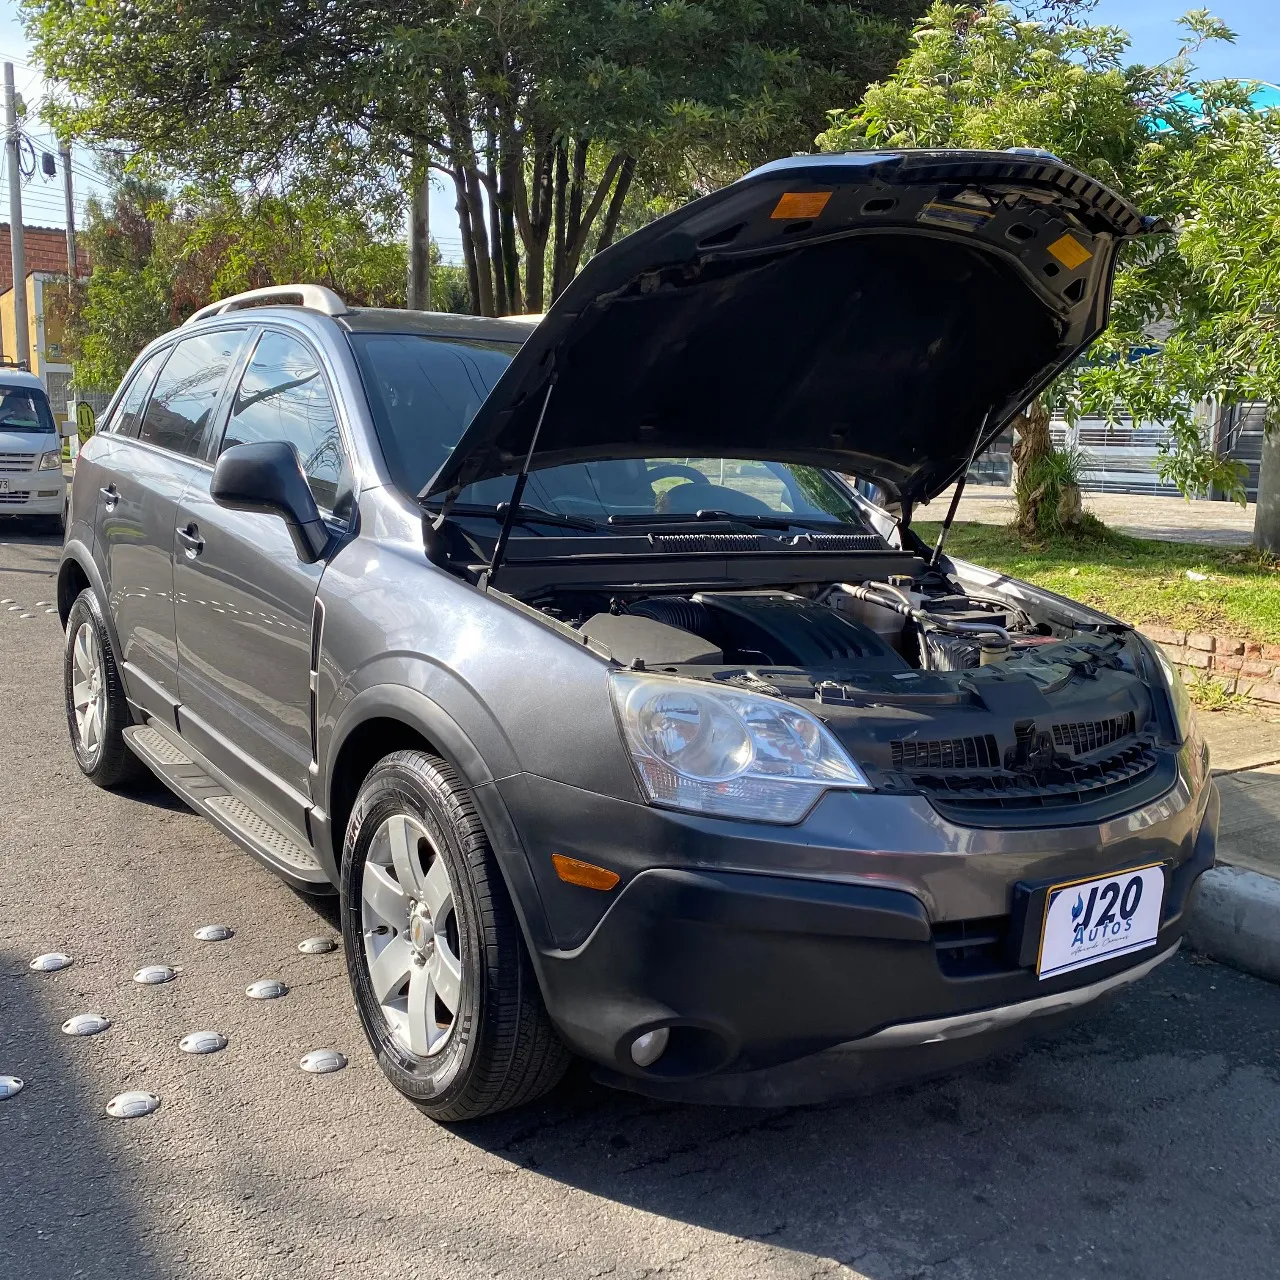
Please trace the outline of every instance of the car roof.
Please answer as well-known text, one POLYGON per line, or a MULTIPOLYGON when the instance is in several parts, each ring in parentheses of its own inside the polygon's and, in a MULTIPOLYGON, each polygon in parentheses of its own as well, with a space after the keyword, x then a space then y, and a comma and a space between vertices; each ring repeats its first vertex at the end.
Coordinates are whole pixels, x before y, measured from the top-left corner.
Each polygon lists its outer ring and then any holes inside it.
POLYGON ((31 389, 37 389, 44 392, 45 388, 43 383, 39 377, 26 371, 17 369, 0 366, 0 387, 19 387, 31 389))
POLYGON ((523 343, 542 318, 539 314, 492 318, 461 314, 386 308, 354 308, 337 317, 336 322, 352 332, 416 334, 428 336, 523 343))

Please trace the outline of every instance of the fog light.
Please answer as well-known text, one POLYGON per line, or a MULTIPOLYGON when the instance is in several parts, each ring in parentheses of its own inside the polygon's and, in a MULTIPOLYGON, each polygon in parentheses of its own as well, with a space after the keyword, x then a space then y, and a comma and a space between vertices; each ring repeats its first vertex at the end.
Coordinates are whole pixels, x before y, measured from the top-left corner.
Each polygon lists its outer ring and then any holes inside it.
POLYGON ((631 1048, 632 1059, 638 1066, 648 1067, 659 1059, 667 1047, 669 1040, 669 1028, 662 1027, 642 1034, 633 1041, 631 1048))

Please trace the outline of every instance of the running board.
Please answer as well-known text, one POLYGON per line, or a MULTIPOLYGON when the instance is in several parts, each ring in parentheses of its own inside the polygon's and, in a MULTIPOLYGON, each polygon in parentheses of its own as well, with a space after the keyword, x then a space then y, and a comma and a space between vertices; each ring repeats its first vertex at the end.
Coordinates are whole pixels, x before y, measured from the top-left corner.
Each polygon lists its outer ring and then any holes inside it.
POLYGON ((299 844, 269 822, 231 791, 188 744, 175 742, 172 737, 149 725, 127 727, 122 733, 127 745, 169 789, 243 848, 291 884, 306 890, 332 887, 313 851, 299 844))

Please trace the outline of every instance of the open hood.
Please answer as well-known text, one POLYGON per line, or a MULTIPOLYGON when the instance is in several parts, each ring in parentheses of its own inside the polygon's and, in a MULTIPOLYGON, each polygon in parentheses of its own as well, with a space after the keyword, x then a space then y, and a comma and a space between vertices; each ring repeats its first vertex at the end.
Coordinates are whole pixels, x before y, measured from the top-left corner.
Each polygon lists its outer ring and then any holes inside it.
POLYGON ((454 492, 476 480, 574 462, 631 457, 738 457, 822 466, 872 479, 905 504, 926 501, 960 476, 966 462, 1105 327, 1117 248, 1125 238, 1164 228, 1097 183, 1045 153, 910 150, 798 157, 775 162, 648 225, 590 260, 529 337, 421 496, 454 492))

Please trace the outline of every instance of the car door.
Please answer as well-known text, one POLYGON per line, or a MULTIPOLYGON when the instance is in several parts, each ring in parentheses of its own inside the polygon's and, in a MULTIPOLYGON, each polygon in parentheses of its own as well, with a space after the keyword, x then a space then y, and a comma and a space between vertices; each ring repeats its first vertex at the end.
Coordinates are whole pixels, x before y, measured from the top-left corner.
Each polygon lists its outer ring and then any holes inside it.
MULTIPOLYGON (((283 521, 272 515, 219 508, 210 498, 208 472, 191 482, 179 509, 176 527, 182 546, 175 558, 175 590, 183 732, 197 750, 301 832, 310 801, 308 769, 312 755, 310 709, 313 613, 324 562, 301 563, 283 521)), ((332 394, 316 354, 300 335, 267 327, 259 335, 226 411, 226 426, 212 456, 234 444, 281 439, 293 444, 323 517, 339 532, 350 518, 352 498, 350 472, 332 394)))
POLYGON ((194 335, 150 357, 135 375, 113 420, 115 428, 93 454, 98 481, 95 550, 121 652, 125 684, 131 700, 172 725, 179 695, 172 573, 175 518, 179 499, 193 476, 209 469, 202 455, 209 426, 229 371, 248 330, 241 327, 194 335))

